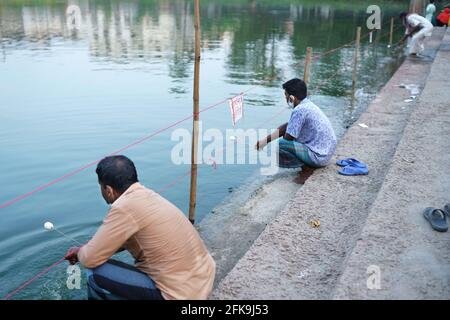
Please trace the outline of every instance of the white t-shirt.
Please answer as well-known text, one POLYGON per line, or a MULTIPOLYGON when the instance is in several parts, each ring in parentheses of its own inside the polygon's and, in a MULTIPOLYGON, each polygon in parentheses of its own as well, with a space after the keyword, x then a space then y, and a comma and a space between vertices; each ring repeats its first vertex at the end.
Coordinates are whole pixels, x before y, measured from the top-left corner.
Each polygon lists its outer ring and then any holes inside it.
POLYGON ((407 24, 410 28, 414 28, 420 25, 424 28, 433 28, 433 26, 430 21, 429 21, 424 17, 414 13, 415 14, 409 14, 406 19, 407 24))

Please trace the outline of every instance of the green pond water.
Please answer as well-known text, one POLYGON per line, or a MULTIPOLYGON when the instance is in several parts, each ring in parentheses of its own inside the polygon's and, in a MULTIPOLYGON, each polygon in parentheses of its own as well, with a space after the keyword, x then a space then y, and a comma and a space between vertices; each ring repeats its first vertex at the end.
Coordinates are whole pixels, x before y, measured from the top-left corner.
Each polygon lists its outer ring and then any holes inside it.
MULTIPOLYGON (((13 199, 190 115, 192 110, 193 56, 193 1, 174 0, 146 1, 87 1, 21 1, 0 0, 0 206, 13 199), (68 5, 79 7, 79 15, 67 15, 68 5)), ((354 40, 357 25, 363 26, 362 33, 366 34, 366 7, 373 3, 382 7, 383 29, 373 34, 374 44, 369 45, 367 36, 362 40, 356 90, 353 100, 351 79, 354 47, 345 47, 314 62, 311 69, 310 97, 327 113, 339 137, 353 123, 402 62, 403 53, 387 48, 389 19, 408 7, 408 1, 212 1, 201 1, 202 50, 200 107, 204 108, 254 87, 245 97, 245 117, 237 124, 237 128, 273 128, 289 119, 289 111, 271 118, 286 106, 280 86, 292 77, 302 77, 306 47, 311 46, 316 55, 354 40)), ((86 241, 97 229, 108 209, 99 192, 95 170, 93 166, 0 210, 0 296, 4 296, 37 273, 60 259, 72 242, 42 228, 44 221, 51 221, 62 231, 81 242, 86 241)), ((175 165, 171 160, 171 150, 178 143, 170 138, 176 128, 192 128, 190 119, 123 152, 136 163, 141 183, 155 190, 164 190, 163 195, 187 213, 189 196, 189 177, 172 182, 186 172, 190 165, 175 165)), ((259 164, 199 166, 197 217, 198 222, 243 182, 259 174, 259 164)), ((67 264, 62 263, 12 298, 17 299, 85 299, 84 282, 80 291, 66 288, 67 264)), ((232 127, 228 103, 223 103, 201 114, 203 129, 214 128, 224 131, 232 127)), ((403 30, 397 28, 393 41, 399 40, 403 30)))

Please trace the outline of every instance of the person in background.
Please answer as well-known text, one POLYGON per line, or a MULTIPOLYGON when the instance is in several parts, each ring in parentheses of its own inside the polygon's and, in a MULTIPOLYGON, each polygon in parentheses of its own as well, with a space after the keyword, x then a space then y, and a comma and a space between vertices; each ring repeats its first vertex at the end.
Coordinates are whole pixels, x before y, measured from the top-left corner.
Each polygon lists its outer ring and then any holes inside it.
POLYGON ((283 124, 273 133, 257 143, 256 148, 258 151, 263 149, 267 144, 279 138, 278 161, 278 166, 284 168, 297 168, 302 167, 300 174, 296 181, 302 185, 313 172, 315 168, 323 167, 327 165, 335 152, 337 141, 335 133, 329 120, 319 107, 307 98, 307 87, 304 81, 296 78, 288 81, 282 85, 287 103, 293 110, 289 121, 283 124))
POLYGON ((404 37, 400 41, 400 43, 404 43, 406 39, 411 38, 409 53, 411 55, 416 55, 416 56, 424 51, 424 42, 427 37, 431 36, 433 28, 433 26, 430 21, 423 17, 417 14, 413 13, 402 12, 400 15, 402 22, 406 29, 404 37))
POLYGON ((426 8, 426 19, 434 25, 435 25, 435 16, 436 8, 435 3, 434 5, 435 0, 430 0, 429 3, 426 8))
POLYGON ((450 14, 450 10, 449 8, 445 8, 437 17, 436 19, 437 21, 437 26, 440 27, 445 26, 449 26, 450 14))
POLYGON ((102 224, 91 240, 80 248, 71 248, 64 257, 72 264, 79 262, 87 268, 88 280, 88 299, 93 300, 112 300, 123 299, 136 300, 187 299, 206 299, 211 292, 215 275, 215 263, 196 230, 180 210, 157 193, 145 187, 138 182, 137 171, 132 161, 124 156, 111 156, 99 161, 96 171, 102 196, 111 207, 102 224), (123 250, 129 251, 135 260, 135 266, 111 259, 114 254, 123 250))

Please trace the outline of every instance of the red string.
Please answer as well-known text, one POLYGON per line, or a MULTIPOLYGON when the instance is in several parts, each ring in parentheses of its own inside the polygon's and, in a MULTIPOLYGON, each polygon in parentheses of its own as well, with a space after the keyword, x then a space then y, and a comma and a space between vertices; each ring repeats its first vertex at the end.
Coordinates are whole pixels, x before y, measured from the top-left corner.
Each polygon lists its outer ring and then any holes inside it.
POLYGON ((354 40, 352 41, 347 43, 342 45, 343 46, 338 47, 328 51, 322 53, 317 55, 313 56, 313 60, 316 61, 317 61, 325 56, 326 56, 345 47, 350 45, 352 43, 356 41, 354 40))
MULTIPOLYGON (((312 57, 314 61, 316 61, 330 54, 351 44, 357 40, 353 40, 351 41, 346 43, 340 46, 327 51, 321 53, 312 57)), ((361 40, 369 36, 373 31, 369 31, 369 32, 361 36, 360 39, 361 40)), ((391 32, 388 32, 386 33, 379 38, 381 38, 390 33, 391 32)), ((387 21, 383 26, 386 26, 391 21, 387 21)), ((396 30, 400 27, 398 26, 393 30, 396 30)))
MULTIPOLYGON (((2 298, 0 300, 7 300, 30 285, 39 278, 58 265, 62 263, 65 259, 66 258, 63 258, 53 264, 37 274, 13 291, 9 293, 2 298)), ((159 189, 158 193, 162 193, 166 191, 174 186, 180 181, 188 175, 190 174, 190 170, 184 174, 183 175, 176 178, 170 183, 168 184, 160 190, 159 189)))
MULTIPOLYGON (((96 164, 101 161, 101 159, 90 163, 80 168, 60 177, 25 194, 7 202, 1 205, 0 209, 4 208, 30 196, 33 194, 51 186, 80 172, 96 164)), ((155 132, 136 141, 110 154, 113 155, 120 153, 154 137, 155 136, 192 118, 195 114, 189 116, 155 132)), ((39 278, 63 262, 66 258, 62 258, 50 266, 40 272, 13 291, 4 296, 1 300, 7 300, 30 285, 39 278)), ((188 172, 178 177, 158 191, 159 193, 163 193, 177 184, 177 183, 190 174, 190 169, 188 172)), ((315 56, 313 60, 317 60, 322 57, 348 45, 354 41, 354 40, 348 43, 324 53, 319 56, 315 56)), ((228 101, 228 99, 224 99, 199 111, 199 113, 209 110, 228 101)), ((274 119, 286 111, 288 109, 282 109, 282 110, 263 122, 260 126, 274 119)), ((243 95, 257 87, 253 86, 238 95, 243 95)), ((326 80, 321 82, 321 84, 336 76, 340 72, 338 71, 326 80)), ((217 165, 214 162, 215 170, 217 165)), ((271 81, 272 79, 266 80, 271 81)))
MULTIPOLYGON (((103 158, 102 158, 92 162, 86 165, 49 182, 30 191, 6 202, 0 205, 0 210, 10 206, 15 203, 20 201, 57 183, 75 175, 99 163, 103 158)), ((138 140, 122 148, 111 153, 106 156, 110 156, 118 154, 133 147, 146 141, 160 134, 165 131, 178 125, 194 117, 197 114, 192 114, 166 127, 162 128, 155 132, 149 135, 145 136, 138 140)), ((313 59, 316 60, 341 48, 355 41, 355 39, 341 46, 325 52, 318 56, 314 56, 313 59)), ((230 100, 227 98, 209 106, 199 111, 201 113, 214 108, 230 100)), ((238 95, 244 95, 250 91, 255 89, 257 86, 255 85, 246 90, 238 95)), ((263 82, 268 82, 272 81, 276 77, 271 77, 263 82)), ((368 34, 363 36, 363 38, 368 35, 368 34)))
POLYGON ((168 184, 167 184, 162 188, 157 192, 159 193, 163 193, 174 186, 180 181, 186 177, 186 176, 190 175, 191 171, 190 170, 188 171, 182 175, 174 179, 168 184))
POLYGON ((341 73, 341 70, 339 69, 329 77, 323 80, 316 85, 317 86, 310 90, 316 92, 318 92, 325 84, 325 83, 334 78, 341 73))
POLYGON ((58 265, 62 263, 65 259, 63 258, 53 264, 42 271, 40 272, 32 278, 24 283, 16 289, 13 291, 4 296, 1 300, 7 300, 22 290, 27 287, 32 283, 52 269, 56 267, 58 265))
MULTIPOLYGON (((49 187, 81 172, 99 163, 103 158, 102 158, 85 165, 77 169, 58 178, 36 188, 26 193, 4 203, 0 205, 0 209, 3 209, 7 207, 49 187)), ((107 156, 111 156, 116 155, 146 141, 158 135, 167 130, 177 126, 182 123, 194 117, 191 115, 177 121, 169 126, 162 128, 149 135, 145 136, 134 142, 126 146, 107 155, 107 156)), ((228 101, 228 99, 224 99, 199 111, 201 113, 214 108, 228 101)), ((254 89, 256 86, 245 91, 244 93, 254 89)))

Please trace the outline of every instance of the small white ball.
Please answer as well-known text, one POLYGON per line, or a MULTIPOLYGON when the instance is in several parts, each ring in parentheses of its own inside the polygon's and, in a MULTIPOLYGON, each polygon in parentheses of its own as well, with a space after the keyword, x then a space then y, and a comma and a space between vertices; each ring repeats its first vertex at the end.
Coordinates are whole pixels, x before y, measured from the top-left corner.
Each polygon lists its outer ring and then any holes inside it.
POLYGON ((232 139, 233 141, 237 139, 236 136, 231 136, 229 137, 231 141, 232 139))
POLYGON ((46 230, 52 230, 54 229, 54 225, 50 222, 45 222, 44 227, 46 230))
POLYGON ((388 45, 387 48, 390 48, 391 46, 392 45, 388 45))

